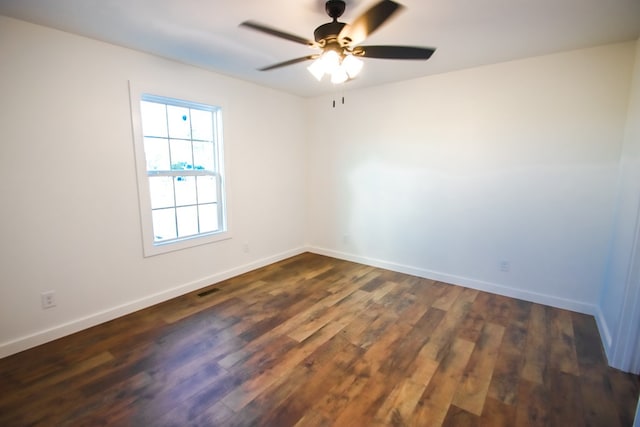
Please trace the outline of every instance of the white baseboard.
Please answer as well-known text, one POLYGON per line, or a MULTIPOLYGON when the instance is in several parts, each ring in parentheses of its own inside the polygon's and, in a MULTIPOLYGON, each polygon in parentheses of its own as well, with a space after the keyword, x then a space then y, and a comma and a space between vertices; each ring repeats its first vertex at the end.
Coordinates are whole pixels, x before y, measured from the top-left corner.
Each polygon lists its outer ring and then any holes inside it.
POLYGON ((0 344, 0 358, 8 356, 62 337, 114 319, 151 306, 236 276, 299 254, 306 252, 306 248, 301 247, 258 260, 184 284, 135 300, 80 318, 28 335, 9 341, 0 344))
POLYGON ((605 317, 599 305, 594 315, 596 322, 603 344, 606 356, 608 361, 612 361, 613 346, 613 342, 611 332, 605 317))
POLYGON ((514 288, 503 285, 473 279, 395 263, 317 247, 309 246, 307 250, 314 253, 363 264, 411 275, 461 286, 523 300, 595 316, 598 309, 596 305, 580 301, 514 288))

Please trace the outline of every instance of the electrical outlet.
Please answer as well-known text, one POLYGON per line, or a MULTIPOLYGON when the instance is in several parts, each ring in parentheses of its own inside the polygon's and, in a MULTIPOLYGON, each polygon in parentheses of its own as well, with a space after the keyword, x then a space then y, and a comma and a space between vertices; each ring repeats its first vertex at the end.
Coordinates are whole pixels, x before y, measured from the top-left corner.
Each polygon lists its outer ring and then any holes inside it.
POLYGON ((56 306, 55 293, 55 291, 49 291, 41 293, 41 298, 42 308, 45 309, 51 308, 56 306))
POLYGON ((508 261, 501 261, 500 263, 500 267, 499 267, 501 272, 509 272, 510 270, 510 262, 508 261))
POLYGON ((248 243, 244 243, 242 247, 242 249, 244 253, 248 253, 250 252, 250 248, 248 243))

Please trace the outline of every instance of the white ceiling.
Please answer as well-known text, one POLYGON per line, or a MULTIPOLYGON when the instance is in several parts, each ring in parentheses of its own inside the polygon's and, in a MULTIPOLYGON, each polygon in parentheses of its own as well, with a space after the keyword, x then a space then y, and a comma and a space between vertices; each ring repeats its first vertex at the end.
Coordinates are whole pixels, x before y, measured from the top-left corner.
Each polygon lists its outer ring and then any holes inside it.
MULTIPOLYGON (((324 11, 324 0, 0 0, 0 14, 169 58, 302 96, 314 96, 336 91, 329 81, 318 82, 307 72, 305 63, 265 72, 255 71, 260 67, 307 55, 312 52, 305 46, 239 27, 239 23, 250 19, 310 39, 316 27, 331 20, 324 11)), ((436 47, 436 52, 429 61, 399 61, 366 59, 362 74, 344 88, 364 87, 487 64, 567 50, 636 39, 640 36, 640 0, 399 0, 406 8, 370 37, 365 44, 389 44, 436 47)), ((346 0, 347 9, 340 21, 349 23, 378 0, 346 0)))

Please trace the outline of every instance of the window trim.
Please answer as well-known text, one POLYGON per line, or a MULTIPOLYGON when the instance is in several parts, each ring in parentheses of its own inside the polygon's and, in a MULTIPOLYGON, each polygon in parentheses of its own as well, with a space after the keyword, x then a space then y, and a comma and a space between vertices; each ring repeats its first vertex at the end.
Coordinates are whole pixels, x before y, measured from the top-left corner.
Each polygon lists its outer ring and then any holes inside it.
MULTIPOLYGON (((149 183, 150 173, 147 169, 144 145, 140 103, 144 96, 146 100, 153 98, 160 102, 164 102, 168 99, 177 104, 182 102, 184 106, 202 106, 207 109, 216 108, 216 114, 221 115, 226 110, 221 102, 208 102, 202 100, 200 95, 188 93, 173 93, 162 88, 144 87, 129 81, 129 90, 135 160, 138 194, 142 244, 144 257, 148 257, 179 250, 226 240, 231 238, 230 211, 227 195, 227 167, 224 146, 225 141, 223 121, 220 115, 218 120, 216 135, 222 143, 216 145, 218 170, 214 172, 221 177, 219 187, 220 187, 219 202, 221 206, 222 215, 220 219, 222 223, 222 230, 201 235, 190 236, 169 241, 154 242, 152 213, 149 183)), ((180 175, 189 175, 189 171, 180 171, 180 175)))

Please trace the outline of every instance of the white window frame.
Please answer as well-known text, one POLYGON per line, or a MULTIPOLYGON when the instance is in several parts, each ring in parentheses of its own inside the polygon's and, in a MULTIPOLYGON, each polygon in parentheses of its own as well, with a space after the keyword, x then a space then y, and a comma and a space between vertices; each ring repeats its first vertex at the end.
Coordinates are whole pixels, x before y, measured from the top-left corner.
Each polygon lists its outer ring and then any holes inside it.
MULTIPOLYGON (((200 99, 198 95, 178 93, 170 93, 166 90, 150 87, 139 86, 130 81, 129 86, 133 138, 135 155, 139 202, 139 206, 144 256, 148 257, 201 245, 213 243, 231 238, 229 215, 229 208, 227 203, 223 128, 221 115, 224 108, 220 102, 213 103, 200 99), (154 238, 151 199, 149 185, 149 177, 155 174, 151 171, 147 171, 141 113, 141 102, 144 97, 154 98, 160 101, 164 98, 178 103, 182 102, 183 106, 194 105, 208 106, 216 110, 217 124, 215 131, 217 164, 218 168, 215 175, 220 177, 218 190, 219 218, 221 225, 220 231, 206 233, 180 238, 173 240, 156 242, 154 238)), ((188 176, 194 173, 185 169, 185 171, 175 171, 175 176, 188 176)))

